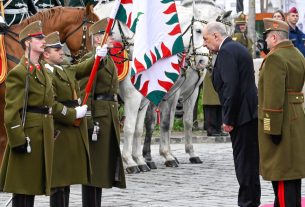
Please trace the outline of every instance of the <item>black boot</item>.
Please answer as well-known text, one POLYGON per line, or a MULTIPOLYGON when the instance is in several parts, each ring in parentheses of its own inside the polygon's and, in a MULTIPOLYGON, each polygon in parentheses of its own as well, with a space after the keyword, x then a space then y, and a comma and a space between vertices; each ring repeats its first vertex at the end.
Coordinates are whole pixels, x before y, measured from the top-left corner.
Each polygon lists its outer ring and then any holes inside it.
POLYGON ((70 186, 66 186, 65 188, 64 186, 64 193, 65 197, 64 195, 65 199, 65 207, 69 207, 69 200, 70 190, 70 186))
POLYGON ((100 188, 96 187, 96 203, 97 203, 96 207, 101 207, 101 203, 102 193, 102 188, 100 188))
POLYGON ((12 205, 12 207, 34 207, 34 195, 15 194, 13 194, 12 205))
POLYGON ((83 207, 101 207, 101 199, 102 189, 97 187, 82 185, 82 201, 83 207))
POLYGON ((52 188, 52 193, 50 197, 50 207, 65 207, 65 194, 64 187, 60 187, 56 188, 52 188))

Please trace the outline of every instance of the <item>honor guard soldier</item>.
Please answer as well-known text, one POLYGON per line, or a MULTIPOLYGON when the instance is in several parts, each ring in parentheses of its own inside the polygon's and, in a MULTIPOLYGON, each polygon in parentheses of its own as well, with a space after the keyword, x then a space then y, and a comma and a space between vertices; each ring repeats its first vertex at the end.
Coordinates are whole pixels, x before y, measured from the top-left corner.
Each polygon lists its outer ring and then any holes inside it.
POLYGON ((40 20, 26 26, 19 34, 19 40, 25 52, 19 64, 14 67, 8 74, 6 80, 6 88, 4 120, 8 141, 0 173, 0 191, 13 193, 12 204, 13 207, 34 207, 34 195, 50 195, 51 185, 52 162, 53 160, 54 131, 52 111, 52 106, 54 102, 54 94, 52 88, 52 83, 48 75, 39 62, 39 59, 44 50, 45 42, 40 20))
POLYGON ((52 8, 56 6, 64 6, 64 1, 62 0, 34 0, 34 3, 36 7, 38 10, 39 11, 40 11, 52 8))
POLYGON ((305 34, 298 28, 296 24, 298 23, 299 19, 299 13, 296 7, 292 7, 288 12, 287 17, 287 22, 289 26, 289 39, 291 40, 295 47, 299 49, 305 58, 305 34))
POLYGON ((252 56, 252 54, 253 48, 252 50, 253 43, 251 39, 247 36, 247 26, 246 15, 243 13, 241 13, 234 21, 236 26, 235 29, 234 33, 232 37, 233 40, 238 42, 240 43, 247 48, 251 56, 252 56))
MULTIPOLYGON (((108 54, 100 64, 100 68, 97 73, 95 82, 91 92, 91 96, 88 101, 88 108, 89 110, 87 116, 89 130, 88 131, 90 143, 90 152, 92 172, 91 180, 87 185, 83 185, 82 189, 83 199, 83 207, 101 207, 101 202, 102 188, 110 188, 115 187, 124 188, 126 187, 124 170, 120 150, 120 128, 118 114, 118 107, 117 96, 119 87, 118 82, 118 77, 116 68, 110 56, 108 54)), ((101 44, 106 25, 107 25, 107 20, 103 19, 92 25, 89 29, 89 34, 92 39, 93 47, 96 47, 101 44)), ((113 41, 110 33, 108 40, 109 47, 112 47, 113 41)), ((87 80, 82 80, 81 85, 82 90, 84 90, 87 80)))
POLYGON ((264 21, 265 33, 267 45, 270 51, 264 59, 260 69, 258 88, 259 141, 260 163, 260 173, 265 180, 272 181, 275 196, 274 207, 282 206, 291 207, 301 206, 301 179, 305 177, 305 150, 304 152, 305 141, 304 137, 305 131, 305 117, 303 108, 304 96, 302 92, 305 78, 305 60, 302 54, 293 44, 288 38, 289 27, 287 23, 280 20, 267 18, 262 20, 264 21))
MULTIPOLYGON (((89 145, 87 131, 87 125, 86 120, 82 120, 79 126, 75 126, 75 120, 85 116, 87 109, 87 105, 80 106, 81 102, 80 97, 80 90, 78 80, 87 76, 89 76, 94 62, 94 56, 92 56, 85 61, 75 65, 62 65, 64 60, 64 53, 58 32, 53 32, 46 37, 46 46, 43 55, 43 59, 42 63, 52 80, 55 97, 55 101, 53 107, 55 138, 53 162, 52 180, 51 184, 52 190, 50 198, 50 207, 69 207, 69 199, 70 185, 75 184, 86 184, 90 179, 89 145)), ((107 52, 107 48, 98 48, 96 54, 100 56, 106 56, 107 52)))
POLYGON ((37 9, 34 4, 33 0, 4 0, 4 12, 5 20, 8 26, 10 26, 14 24, 18 24, 22 21, 30 16, 35 14, 37 13, 37 9))

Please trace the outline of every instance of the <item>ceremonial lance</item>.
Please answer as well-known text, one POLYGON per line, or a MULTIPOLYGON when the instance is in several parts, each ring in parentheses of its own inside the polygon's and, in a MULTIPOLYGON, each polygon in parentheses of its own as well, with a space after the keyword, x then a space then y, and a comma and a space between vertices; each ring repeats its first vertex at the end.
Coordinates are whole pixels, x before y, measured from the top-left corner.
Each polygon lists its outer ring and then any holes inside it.
MULTIPOLYGON (((102 57, 98 56, 96 56, 94 64, 88 81, 85 90, 85 94, 82 105, 85 105, 87 101, 92 88, 93 83, 100 63, 102 57)), ((120 0, 116 0, 113 7, 112 11, 110 14, 106 28, 101 44, 101 46, 105 44, 109 35, 114 22, 115 17, 117 13, 118 9, 120 5, 120 0)), ((79 126, 81 119, 77 119, 74 125, 79 126)))

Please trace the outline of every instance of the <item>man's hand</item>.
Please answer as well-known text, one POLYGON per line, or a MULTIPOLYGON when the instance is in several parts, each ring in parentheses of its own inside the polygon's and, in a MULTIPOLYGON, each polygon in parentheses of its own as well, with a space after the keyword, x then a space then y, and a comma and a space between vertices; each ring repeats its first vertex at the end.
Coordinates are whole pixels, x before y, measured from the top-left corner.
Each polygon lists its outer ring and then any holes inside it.
POLYGON ((86 105, 82 105, 84 106, 79 106, 75 108, 76 112, 76 117, 77 119, 82 118, 86 115, 87 110, 88 106, 86 105))
POLYGON ((223 124, 223 130, 226 132, 230 133, 232 131, 234 127, 229 125, 223 124))
POLYGON ((282 139, 282 136, 280 135, 270 135, 270 137, 272 141, 275 145, 279 145, 282 139))
POLYGON ((20 145, 12 148, 13 151, 18 153, 23 154, 27 153, 27 143, 20 145))
POLYGON ((108 52, 108 50, 107 46, 108 48, 107 44, 105 44, 101 47, 102 46, 98 46, 96 49, 96 56, 98 56, 102 57, 102 58, 106 56, 108 52))

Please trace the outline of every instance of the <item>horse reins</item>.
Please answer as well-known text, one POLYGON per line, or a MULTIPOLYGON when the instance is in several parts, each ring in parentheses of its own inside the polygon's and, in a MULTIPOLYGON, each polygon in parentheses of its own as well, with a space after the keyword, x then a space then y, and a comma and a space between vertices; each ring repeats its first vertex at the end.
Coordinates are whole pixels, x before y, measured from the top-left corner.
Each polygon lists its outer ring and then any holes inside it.
MULTIPOLYGON (((4 34, 9 36, 9 37, 15 41, 20 44, 19 40, 16 37, 15 39, 15 35, 17 37, 20 35, 14 32, 9 30, 9 27, 8 29, 4 31, 4 34)), ((9 60, 17 64, 19 63, 20 59, 19 59, 12 55, 7 53, 6 55, 8 60, 9 60)))
POLYGON ((81 24, 76 28, 74 30, 67 34, 65 40, 61 43, 65 43, 69 37, 73 35, 76 32, 82 27, 82 31, 83 31, 82 37, 81 46, 76 55, 72 55, 66 54, 65 55, 72 58, 72 62, 75 63, 77 63, 88 51, 86 44, 87 36, 86 37, 87 30, 88 28, 86 24, 88 23, 90 24, 94 24, 94 22, 90 20, 88 20, 85 16, 81 24))

